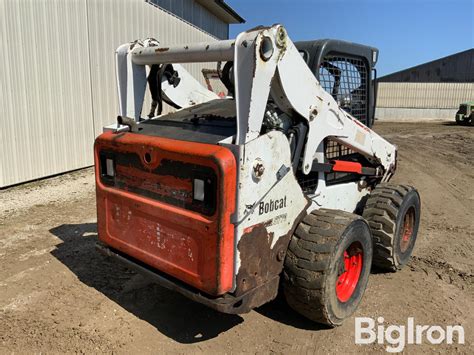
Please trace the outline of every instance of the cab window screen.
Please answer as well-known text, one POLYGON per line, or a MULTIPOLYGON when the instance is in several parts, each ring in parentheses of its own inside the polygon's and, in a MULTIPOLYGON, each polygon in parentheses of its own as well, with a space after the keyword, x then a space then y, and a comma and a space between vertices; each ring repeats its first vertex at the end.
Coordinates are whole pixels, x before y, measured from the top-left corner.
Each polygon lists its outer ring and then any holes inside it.
POLYGON ((330 93, 342 108, 363 123, 367 125, 368 109, 367 105, 368 91, 367 68, 364 62, 359 59, 349 57, 328 55, 324 59, 319 68, 319 79, 321 84, 326 91, 330 93))

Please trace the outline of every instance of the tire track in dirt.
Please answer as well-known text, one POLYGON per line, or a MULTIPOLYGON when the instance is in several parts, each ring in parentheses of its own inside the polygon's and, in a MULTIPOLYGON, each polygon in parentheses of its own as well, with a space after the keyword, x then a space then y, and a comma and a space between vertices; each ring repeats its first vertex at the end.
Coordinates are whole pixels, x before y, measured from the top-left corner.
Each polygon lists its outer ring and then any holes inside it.
MULTIPOLYGON (((93 180, 92 170, 79 176, 79 186, 73 183, 74 177, 63 178, 69 182, 63 196, 60 190, 54 191, 62 180, 52 179, 41 183, 41 193, 54 199, 51 204, 47 198, 37 207, 33 197, 0 219, 0 310, 0 339, 0 353, 48 352, 59 353, 69 352, 172 353, 269 353, 363 353, 384 351, 384 345, 354 346, 354 316, 338 328, 329 330, 308 321, 291 310, 281 298, 242 316, 229 316, 212 311, 179 295, 147 282, 134 273, 95 252, 94 245, 97 240, 95 220, 95 202, 93 186, 81 183, 93 180)), ((389 324, 403 324, 410 315, 421 324, 463 324, 468 335, 465 346, 433 346, 426 344, 408 347, 406 352, 449 352, 474 353, 472 341, 474 294, 472 258, 474 254, 472 215, 473 169, 473 130, 438 123, 400 124, 377 122, 375 130, 400 146, 400 163, 394 181, 412 184, 420 190, 422 201, 422 221, 414 258, 401 272, 371 275, 368 288, 356 316, 377 318, 382 315, 389 324)), ((7 191, 17 202, 26 196, 22 193, 26 186, 7 191)))
POLYGON ((385 136, 399 146, 399 165, 394 181, 398 182, 407 181, 418 188, 421 196, 422 206, 422 218, 419 236, 415 250, 415 255, 436 262, 446 262, 463 272, 472 273, 474 269, 472 258, 474 251, 472 239, 474 232, 472 213, 474 209, 474 204, 472 184, 473 180, 472 169, 474 159, 472 155, 474 151, 474 131, 465 131, 456 126, 447 126, 441 123, 435 123, 428 126, 420 124, 406 124, 401 134, 394 134, 396 124, 382 125, 382 135, 384 130, 392 132, 385 136))

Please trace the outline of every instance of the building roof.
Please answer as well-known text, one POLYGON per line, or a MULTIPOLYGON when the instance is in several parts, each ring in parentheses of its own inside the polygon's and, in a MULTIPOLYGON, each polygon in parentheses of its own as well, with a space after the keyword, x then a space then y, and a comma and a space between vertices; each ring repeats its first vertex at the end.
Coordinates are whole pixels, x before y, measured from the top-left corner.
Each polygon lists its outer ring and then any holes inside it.
POLYGON ((398 71, 378 78, 378 82, 474 82, 474 47, 454 54, 398 71))
POLYGON ((217 17, 223 21, 229 24, 237 24, 246 22, 238 13, 223 0, 196 0, 196 2, 203 6, 217 17))

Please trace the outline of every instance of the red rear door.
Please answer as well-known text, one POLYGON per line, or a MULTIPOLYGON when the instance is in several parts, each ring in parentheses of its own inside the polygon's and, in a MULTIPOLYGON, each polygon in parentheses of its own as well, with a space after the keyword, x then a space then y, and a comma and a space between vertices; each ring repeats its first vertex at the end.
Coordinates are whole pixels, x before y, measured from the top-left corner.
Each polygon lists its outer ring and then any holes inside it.
POLYGON ((211 295, 220 295, 232 289, 234 261, 234 228, 230 220, 235 207, 236 165, 234 155, 226 148, 216 145, 186 142, 132 133, 118 133, 107 132, 97 138, 95 146, 95 158, 97 193, 98 229, 100 240, 111 247, 147 264, 211 295))

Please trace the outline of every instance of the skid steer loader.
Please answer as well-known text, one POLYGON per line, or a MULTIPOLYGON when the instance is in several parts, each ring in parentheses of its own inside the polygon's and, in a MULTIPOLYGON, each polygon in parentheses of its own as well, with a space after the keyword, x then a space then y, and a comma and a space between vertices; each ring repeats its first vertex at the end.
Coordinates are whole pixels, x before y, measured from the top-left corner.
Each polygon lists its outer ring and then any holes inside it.
POLYGON ((365 290, 372 265, 394 272, 408 262, 414 246, 420 218, 420 198, 412 186, 388 184, 396 169, 397 148, 371 130, 374 106, 373 73, 378 51, 374 48, 333 40, 293 43, 282 25, 269 27, 259 27, 242 33, 234 40, 163 47, 155 40, 137 41, 120 46, 116 53, 119 110, 118 123, 105 128, 95 143, 99 250, 147 275, 160 284, 221 312, 237 314, 247 312, 275 298, 281 288, 290 307, 309 319, 332 326, 340 324, 356 310, 365 290), (229 95, 221 98, 205 88, 186 70, 184 63, 203 63, 217 62, 218 73, 229 95), (149 119, 142 118, 143 104, 148 84, 153 100, 149 119), (176 112, 161 114, 165 103, 175 106, 176 112))

